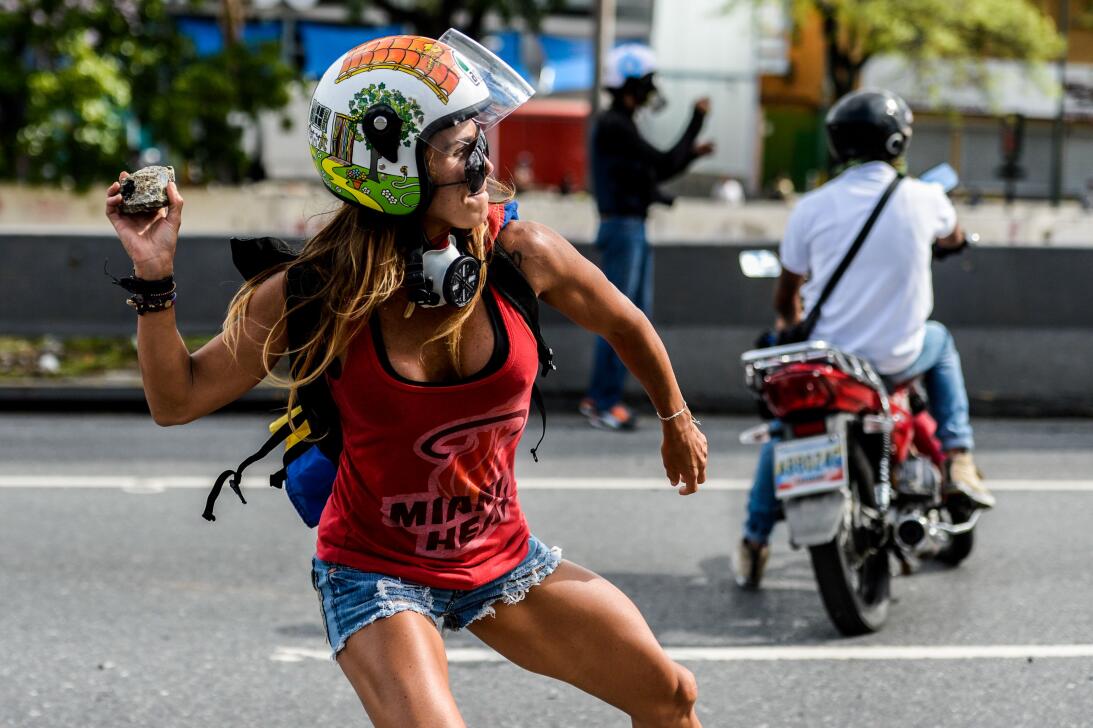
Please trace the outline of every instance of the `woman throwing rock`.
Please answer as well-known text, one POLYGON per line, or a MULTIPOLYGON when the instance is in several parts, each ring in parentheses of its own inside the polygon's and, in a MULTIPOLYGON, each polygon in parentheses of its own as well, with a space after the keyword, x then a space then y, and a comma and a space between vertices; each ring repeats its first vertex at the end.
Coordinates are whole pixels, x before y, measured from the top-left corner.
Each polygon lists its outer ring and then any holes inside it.
POLYGON ((513 221, 493 240, 490 223, 492 181, 485 131, 529 96, 531 90, 504 63, 466 36, 450 30, 440 41, 414 36, 385 37, 352 49, 335 62, 318 83, 308 119, 311 153, 324 183, 344 204, 295 260, 248 281, 233 301, 223 334, 190 355, 176 329, 172 273, 183 202, 172 182, 167 210, 137 216, 120 213, 120 184, 109 189, 105 209, 134 265, 135 286, 154 292, 137 302, 140 366, 152 416, 161 426, 189 422, 232 402, 262 380, 289 348, 286 331, 286 277, 303 265, 320 282, 321 316, 290 383, 294 390, 325 376, 338 411, 343 445, 331 496, 322 512, 312 572, 331 648, 375 726, 464 726, 450 690, 441 627, 468 630, 517 665, 567 682, 627 712, 635 726, 698 726, 692 673, 668 658, 633 603, 610 582, 569 561, 534 537, 520 509, 513 466, 538 366, 536 338, 511 303, 490 284, 488 261, 498 245, 516 262, 537 296, 585 328, 606 338, 642 383, 663 420, 662 455, 667 478, 684 494, 695 493, 705 478, 707 443, 686 408, 664 347, 648 320, 564 239, 544 225, 513 221))

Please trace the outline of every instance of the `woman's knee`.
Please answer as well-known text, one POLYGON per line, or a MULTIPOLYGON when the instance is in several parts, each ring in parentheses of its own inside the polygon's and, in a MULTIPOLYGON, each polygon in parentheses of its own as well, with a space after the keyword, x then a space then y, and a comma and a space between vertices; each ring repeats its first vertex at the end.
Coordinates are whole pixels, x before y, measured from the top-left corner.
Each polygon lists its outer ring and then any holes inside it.
POLYGON ((692 715, 698 696, 697 682, 692 672, 679 664, 673 663, 671 674, 667 676, 661 691, 650 691, 650 697, 654 698, 649 704, 647 710, 641 715, 634 715, 635 725, 646 726, 675 726, 680 724, 692 715))
POLYGON ((681 711, 681 715, 689 715, 697 702, 698 694, 697 680, 692 672, 683 666, 676 664, 675 666, 677 674, 677 685, 674 697, 674 703, 681 711))

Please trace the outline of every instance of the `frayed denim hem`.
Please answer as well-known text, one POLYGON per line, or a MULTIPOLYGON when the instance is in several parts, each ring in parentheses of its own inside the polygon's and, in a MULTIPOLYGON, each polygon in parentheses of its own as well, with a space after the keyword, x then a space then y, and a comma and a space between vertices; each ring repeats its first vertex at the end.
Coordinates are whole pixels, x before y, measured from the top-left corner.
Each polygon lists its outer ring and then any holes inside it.
POLYGON ((411 612, 419 614, 429 619, 439 631, 440 627, 439 620, 432 615, 430 611, 419 606, 407 603, 403 603, 386 608, 370 616, 343 633, 339 644, 331 650, 331 660, 336 662, 338 654, 344 649, 349 638, 357 632, 374 623, 383 619, 389 618, 403 612, 411 612))
POLYGON ((497 616, 493 605, 500 601, 506 604, 515 604, 525 599, 529 590, 540 584, 555 571, 562 559, 562 548, 553 546, 542 558, 531 566, 527 574, 518 578, 514 578, 505 583, 499 596, 484 603, 479 612, 458 628, 463 629, 483 618, 497 616))

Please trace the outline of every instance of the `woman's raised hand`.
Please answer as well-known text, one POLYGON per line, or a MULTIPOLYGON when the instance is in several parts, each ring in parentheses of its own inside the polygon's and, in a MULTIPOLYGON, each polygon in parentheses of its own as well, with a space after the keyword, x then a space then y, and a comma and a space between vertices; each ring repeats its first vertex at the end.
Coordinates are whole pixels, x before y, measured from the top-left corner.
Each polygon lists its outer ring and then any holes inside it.
POLYGON ((135 276, 150 280, 158 280, 173 274, 173 264, 181 221, 184 201, 173 181, 167 186, 168 206, 152 212, 135 214, 122 214, 119 209, 123 199, 120 193, 121 184, 129 174, 123 171, 117 181, 108 188, 105 211, 134 267, 135 276))

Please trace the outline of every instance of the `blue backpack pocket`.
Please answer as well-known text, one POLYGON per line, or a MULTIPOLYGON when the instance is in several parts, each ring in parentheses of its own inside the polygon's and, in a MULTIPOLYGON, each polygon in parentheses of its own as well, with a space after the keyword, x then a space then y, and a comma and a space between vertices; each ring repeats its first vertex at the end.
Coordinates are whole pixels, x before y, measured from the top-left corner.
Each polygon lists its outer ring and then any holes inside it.
POLYGON ((293 506, 306 524, 313 528, 317 526, 326 503, 330 496, 338 467, 325 455, 317 444, 311 444, 302 453, 285 465, 284 489, 293 506))

